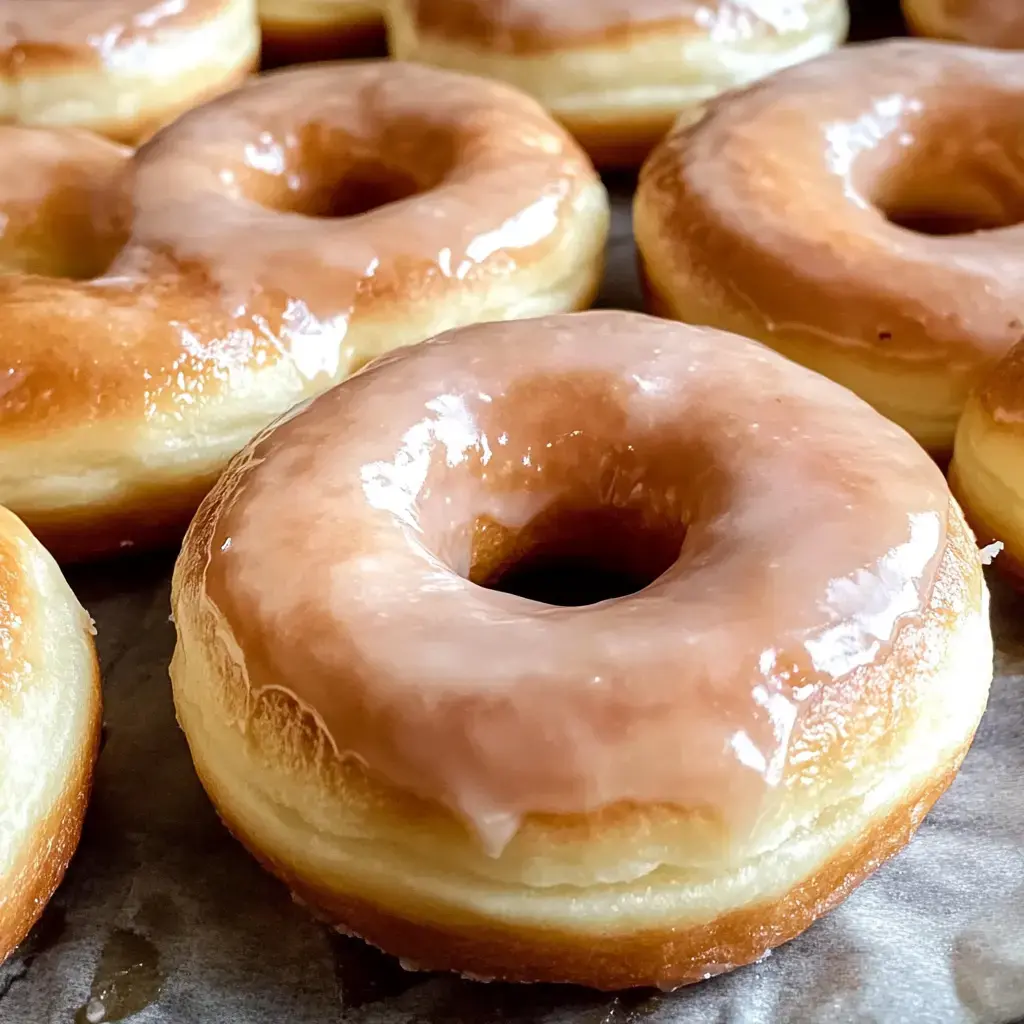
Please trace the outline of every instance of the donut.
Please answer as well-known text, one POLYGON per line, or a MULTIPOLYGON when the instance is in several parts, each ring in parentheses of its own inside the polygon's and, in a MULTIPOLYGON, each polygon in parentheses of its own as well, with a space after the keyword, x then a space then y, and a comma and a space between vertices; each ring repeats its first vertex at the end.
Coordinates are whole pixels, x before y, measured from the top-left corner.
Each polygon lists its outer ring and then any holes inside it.
POLYGON ((17 274, 79 279, 104 271, 124 244, 130 216, 121 185, 131 150, 85 130, 61 130, 0 125, 0 149, 5 155, 0 167, 0 275, 17 274))
POLYGON ((263 35, 263 54, 265 63, 274 66, 282 64, 344 57, 376 55, 385 52, 386 44, 382 6, 385 0, 259 0, 259 14, 263 35))
POLYGON ((831 49, 845 37, 848 19, 846 0, 769 0, 755 4, 730 0, 585 0, 393 0, 388 10, 388 43, 394 56, 504 80, 537 97, 580 141, 600 165, 636 166, 683 110, 695 111, 715 95, 831 49))
POLYGON ((13 514, 0 508, 0 685, 4 697, 0 701, 0 806, 4 825, 0 833, 0 962, 7 957, 28 933, 57 887, 78 844, 99 743, 101 715, 100 679, 92 635, 95 630, 51 556, 13 514))
POLYGON ((172 603, 178 638, 171 668, 175 705, 200 778, 229 829, 320 916, 419 967, 508 980, 673 988, 752 961, 806 928, 906 841, 957 770, 983 710, 993 668, 986 590, 976 546, 938 468, 912 439, 848 391, 744 338, 626 313, 598 312, 463 328, 381 359, 264 432, 234 459, 193 520, 173 574, 172 603))
POLYGON ((1024 97, 1024 63, 1019 56, 925 41, 894 41, 853 47, 785 72, 718 103, 697 126, 674 128, 643 167, 634 204, 634 228, 650 309, 666 316, 743 333, 846 385, 904 428, 935 455, 948 460, 958 419, 971 388, 1020 335, 1024 260, 1019 254, 1024 203, 1017 163, 1017 106, 1024 97))
MULTIPOLYGON (((64 561, 179 539, 203 495, 234 452, 287 408, 336 382, 379 353, 465 323, 568 310, 588 305, 600 279, 608 217, 607 195, 586 156, 534 101, 504 86, 430 68, 381 62, 310 67, 271 74, 186 115, 131 156, 107 148, 94 164, 81 164, 81 179, 110 181, 107 213, 97 222, 114 228, 94 250, 78 252, 83 280, 11 271, 0 277, 0 497, 64 561), (103 179, 120 160, 120 173, 103 179)), ((9 126, 3 139, 9 161, 19 216, 31 220, 33 208, 75 209, 81 222, 80 189, 63 198, 64 178, 41 172, 35 151, 40 135, 9 126)), ((67 253, 82 235, 77 227, 72 239, 47 231, 40 240, 53 253, 67 253)), ((85 143, 80 137, 51 136, 49 147, 69 146, 67 164, 76 162, 85 143)))
POLYGON ((909 26, 916 34, 983 46, 1007 49, 1024 49, 1024 9, 1017 0, 902 0, 903 12, 909 26))
POLYGON ((258 63, 260 40, 254 0, 51 0, 0 0, 0 122, 40 126, 87 128, 123 142, 136 143, 193 106, 235 87, 258 63))
POLYGON ((969 398, 958 426, 949 477, 950 485, 962 504, 973 527, 984 541, 1001 541, 1003 546, 996 563, 1024 587, 1024 343, 1019 343, 1005 356, 969 398))

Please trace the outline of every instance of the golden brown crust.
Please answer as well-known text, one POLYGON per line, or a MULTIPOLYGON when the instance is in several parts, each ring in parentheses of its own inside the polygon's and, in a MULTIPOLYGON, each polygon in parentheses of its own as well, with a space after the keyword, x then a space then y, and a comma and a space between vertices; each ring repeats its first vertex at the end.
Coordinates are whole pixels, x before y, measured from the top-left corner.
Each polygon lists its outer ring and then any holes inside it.
POLYGON ((165 105, 147 109, 144 116, 129 120, 119 119, 107 119, 89 123, 86 127, 90 130, 118 142, 129 145, 141 145, 162 128, 169 125, 186 112, 236 88, 244 83, 260 67, 260 59, 257 53, 252 59, 229 70, 223 77, 211 82, 200 91, 181 96, 170 95, 165 105))
POLYGON ((118 549, 121 540, 143 545, 170 523, 182 524, 179 494, 192 499, 250 436, 289 407, 351 373, 382 350, 419 340, 455 323, 575 308, 590 301, 599 280, 608 215, 606 194, 584 153, 536 103, 504 86, 397 61, 310 67, 268 75, 181 118, 136 152, 119 178, 134 212, 129 238, 110 264, 109 255, 77 280, 11 273, 0 278, 0 340, 4 355, 0 416, 7 463, 0 459, 0 497, 65 555, 81 540, 83 555, 118 549), (144 504, 156 496, 161 504, 151 517, 144 504), (286 173, 266 172, 275 159, 286 173))
MULTIPOLYGON (((999 532, 987 522, 984 514, 973 502, 960 480, 955 460, 950 468, 949 477, 950 488, 960 504, 967 522, 975 535, 979 544, 983 546, 991 544, 999 538, 999 532)), ((992 564, 1001 573, 1018 589, 1024 590, 1024 562, 1008 547, 1004 546, 995 557, 992 564)))
MULTIPOLYGON (((176 707, 200 776, 229 827, 304 900, 330 921, 420 965, 512 980, 577 982, 602 987, 684 984, 752 960, 806 927, 905 842, 959 765, 982 711, 991 673, 986 591, 976 547, 936 468, 912 441, 843 390, 741 339, 608 312, 530 323, 475 327, 387 359, 264 434, 233 462, 194 520, 176 567, 171 597, 179 639, 171 669, 176 707), (761 478, 757 452, 777 458, 788 448, 800 467, 770 463, 768 499, 739 514, 728 502, 728 565, 717 560, 713 541, 701 549, 716 601, 735 591, 745 611, 709 610, 710 630, 693 626, 685 648, 674 646, 673 597, 696 597, 679 562, 660 576, 656 593, 608 603, 592 618, 495 600, 501 629, 527 622, 510 644, 491 626, 480 582, 549 543, 561 554, 609 537, 609 520, 638 510, 647 529, 664 520, 704 537, 722 483, 734 499, 761 478), (458 409, 460 461, 448 445, 423 449, 401 502, 385 485, 395 444, 426 432, 415 427, 437 393, 458 409), (765 691, 750 679, 776 666, 800 697, 777 746, 754 747, 772 778, 736 756, 735 737, 755 737, 765 691), (800 482, 808 472, 819 496, 841 481, 822 522, 849 515, 850 534, 800 535, 792 560, 782 542, 799 514, 779 510, 778 478, 800 482), (760 591, 741 554, 769 552, 779 581, 764 623, 752 608, 760 591), (793 650, 789 637, 819 636, 804 615, 822 615, 823 594, 843 597, 820 642, 793 650), (681 411, 652 436, 640 428, 654 379, 659 409, 681 411), (649 626, 643 649, 617 661, 630 629, 649 626), (407 532, 390 539, 388 515, 417 525, 409 560, 407 532), (441 546, 429 500, 443 503, 444 536, 468 539, 441 546), (780 530, 752 543, 739 524, 769 522, 780 530), (605 506, 588 497, 591 466, 600 466, 605 506), (714 701, 683 686, 703 670, 714 701), (559 511, 567 499, 578 512, 571 537, 559 511), (392 431, 360 432, 384 410, 392 431), (433 555, 423 584, 414 579, 424 548, 433 555), (896 618, 876 618, 891 586, 896 618), (516 519, 506 523, 502 495, 516 496, 516 519), (803 432, 797 445, 777 444, 796 423, 803 432), (544 442, 576 433, 583 449, 544 442), (720 413, 730 425, 727 447, 718 448, 720 413), (352 567, 378 570, 368 582, 345 574, 352 567), (641 663, 647 649, 665 650, 664 662, 641 663), (630 682, 603 704, 612 677, 630 682), (748 434, 736 423, 738 407, 757 427, 748 434), (660 490, 660 471, 671 474, 672 500, 660 490), (639 504, 618 503, 616 479, 639 504), (596 636, 614 641, 590 662, 596 636), (694 510, 678 467, 701 498, 694 510), (821 410, 821 420, 805 419, 804 401, 821 410), (679 748, 700 754, 676 764, 679 748)), ((686 539, 667 528, 662 553, 619 543, 626 564, 683 560, 686 539)), ((434 436, 451 437, 448 419, 429 419, 434 436)))
POLYGON ((138 143, 194 105, 232 88, 259 63, 259 33, 254 0, 185 0, 171 5, 154 0, 45 0, 0 0, 0 14, 9 13, 7 20, 0 17, 0 123, 87 128, 119 141, 138 143))
MULTIPOLYGON (((28 933, 57 887, 78 844, 99 745, 101 721, 100 671, 92 643, 88 641, 87 679, 74 677, 82 665, 76 658, 63 663, 69 636, 57 634, 56 638, 45 634, 67 625, 62 619, 62 611, 75 617, 74 627, 84 631, 86 620, 52 561, 37 569, 36 583, 30 576, 29 560, 37 543, 7 511, 0 509, 0 628, 5 642, 0 647, 0 715, 28 716, 27 729, 59 727, 56 723, 38 722, 25 707, 31 703, 35 687, 74 687, 84 708, 58 701, 57 715, 84 713, 86 722, 70 737, 67 751, 46 751, 43 756, 60 758, 55 767, 46 766, 47 773, 62 772, 62 783, 46 817, 32 822, 32 808, 19 807, 14 828, 15 860, 0 877, 0 962, 6 957, 28 933), (49 583, 58 583, 63 593, 43 596, 34 589, 43 574, 49 583), (49 598, 69 601, 69 608, 59 609, 46 604, 49 598)), ((1 794, 5 808, 18 807, 24 795, 16 791, 1 794)), ((2 786, 18 785, 5 776, 2 786)))
POLYGON ((707 31, 698 24, 696 8, 680 0, 636 0, 628 5, 604 0, 589 0, 583 5, 570 0, 551 0, 550 4, 512 0, 496 3, 491 0, 405 0, 404 5, 418 31, 450 40, 521 56, 547 53, 576 46, 626 45, 641 38, 664 33, 702 35, 707 31))
POLYGON ((59 563, 85 562, 172 546, 178 543, 199 504, 217 478, 215 473, 205 477, 165 486, 139 486, 116 500, 83 508, 42 510, 31 515, 34 534, 59 563))
POLYGON ((1005 545, 992 564, 1018 587, 1024 586, 1024 541, 1020 512, 1020 467, 1024 444, 1024 345, 1024 341, 1017 343, 991 370, 971 395, 958 426, 954 456, 949 469, 949 482, 981 544, 1000 541, 1005 545))
POLYGON ((268 858, 242 822, 233 817, 226 802, 219 801, 215 780, 200 776, 227 827, 265 868, 276 875, 321 918, 422 969, 453 971, 479 978, 518 982, 573 982, 604 990, 650 985, 655 978, 662 987, 687 985, 703 980, 710 975, 754 962, 768 951, 796 937, 820 917, 836 907, 871 873, 906 845, 935 801, 951 783, 970 745, 969 741, 942 771, 862 835, 858 841, 837 852, 824 867, 776 901, 732 912, 702 926, 629 935, 615 934, 586 938, 539 929, 503 929, 491 921, 467 916, 442 922, 409 920, 354 896, 326 890, 314 879, 301 877, 291 867, 268 858))
POLYGON ((18 862, 2 880, 0 892, 0 963, 22 942, 39 917, 61 881, 78 845, 92 786, 93 768, 98 754, 101 729, 99 663, 95 667, 92 686, 94 693, 89 731, 90 739, 76 756, 60 799, 46 819, 34 825, 32 842, 24 849, 18 862))
POLYGON ((194 32, 238 4, 239 0, 185 0, 171 5, 157 0, 85 0, 0 0, 0 78, 20 79, 75 70, 100 69, 126 52, 149 46, 170 34, 194 32))
POLYGON ((1000 430, 1024 436, 1024 339, 1012 348, 984 379, 975 391, 975 398, 984 414, 999 425, 1000 430))
POLYGON ((682 110, 698 108, 719 93, 832 49, 846 32, 847 14, 844 0, 807 0, 787 5, 767 2, 738 16, 731 3, 709 4, 688 0, 588 0, 587 4, 564 0, 510 0, 498 4, 487 0, 395 0, 388 18, 389 45, 396 56, 503 80, 535 96, 574 133, 597 163, 604 166, 636 166, 682 110))

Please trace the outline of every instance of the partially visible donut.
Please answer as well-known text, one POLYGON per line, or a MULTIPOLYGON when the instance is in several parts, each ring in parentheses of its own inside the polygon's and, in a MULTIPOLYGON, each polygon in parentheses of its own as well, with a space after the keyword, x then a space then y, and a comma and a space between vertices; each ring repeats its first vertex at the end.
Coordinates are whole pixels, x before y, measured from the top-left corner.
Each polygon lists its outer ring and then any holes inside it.
POLYGON ((1010 571, 1024 587, 1024 341, 999 362, 985 380, 970 396, 957 429, 954 453, 950 468, 950 484, 982 541, 1000 541, 1005 546, 995 563, 1002 569, 1010 571))
POLYGON ((1024 49, 1024 7, 1019 0, 902 0, 904 14, 911 29, 917 34, 976 45, 1007 49, 1024 49))
POLYGON ((389 41, 394 56, 504 80, 537 97, 579 139, 598 164, 636 166, 683 110, 696 111, 715 95, 831 49, 845 37, 848 18, 846 0, 764 0, 760 2, 673 0, 393 0, 388 10, 389 41))
POLYGON ((259 0, 259 13, 263 35, 263 55, 265 64, 270 66, 343 57, 379 55, 385 51, 386 45, 383 9, 387 0, 259 0))
POLYGON ((6 958, 28 933, 57 887, 78 844, 99 743, 101 719, 100 681, 90 622, 52 558, 14 515, 0 508, 0 786, 0 960, 6 958))
POLYGON ((276 415, 345 377, 382 351, 416 342, 452 325, 575 309, 588 305, 600 280, 609 213, 606 193, 585 154, 534 101, 498 83, 398 62, 313 66, 271 74, 179 119, 131 157, 107 143, 7 127, 4 137, 6 172, 0 174, 0 211, 27 225, 32 251, 21 273, 14 257, 0 283, 0 500, 19 514, 59 558, 74 558, 178 539, 201 497, 231 456, 276 415), (31 227, 37 211, 49 225, 41 237, 31 227), (67 238, 54 214, 71 209, 67 238), (49 269, 83 280, 41 275, 49 269))
POLYGON ((848 391, 746 339, 628 313, 590 313, 464 328, 383 358, 260 435, 230 465, 193 520, 175 569, 171 598, 178 639, 171 670, 176 709, 200 777, 229 828, 306 903, 334 924, 420 966, 511 980, 675 987, 750 962, 805 929, 907 841, 960 765, 985 705, 993 664, 987 593, 977 548, 937 466, 911 438, 848 391), (590 575, 602 589, 565 598, 565 585, 590 575))
POLYGON ((1019 112, 1024 99, 1024 57, 929 41, 891 41, 849 48, 781 73, 744 91, 722 98, 696 126, 680 125, 657 147, 642 170, 634 208, 634 228, 651 309, 673 318, 720 327, 750 336, 853 389, 937 455, 948 458, 957 422, 971 388, 1024 331, 1024 191, 1019 112))
POLYGON ((123 142, 138 142, 188 109, 237 85, 258 64, 260 41, 254 0, 70 0, 0 0, 0 123, 87 128, 123 142))

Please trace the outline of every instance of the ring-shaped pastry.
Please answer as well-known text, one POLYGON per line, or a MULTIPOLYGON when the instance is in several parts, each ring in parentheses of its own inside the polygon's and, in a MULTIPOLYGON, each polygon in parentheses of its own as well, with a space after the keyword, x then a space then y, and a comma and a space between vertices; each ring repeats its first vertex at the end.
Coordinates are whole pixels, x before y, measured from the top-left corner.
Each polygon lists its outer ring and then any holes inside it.
POLYGON ((960 764, 984 707, 993 664, 986 591, 978 551, 938 468, 909 436, 844 389, 744 338, 623 313, 588 313, 465 328, 383 358, 264 433, 236 458, 196 514, 174 572, 172 602, 178 640, 171 671, 177 713, 202 781, 231 830, 324 918, 415 964, 493 978, 674 987, 751 961, 808 926, 907 840, 960 764), (543 563, 561 583, 591 572, 602 584, 559 608, 535 588, 543 563))
POLYGON ((237 86, 259 62, 260 39, 254 0, 73 0, 0 0, 0 123, 86 128, 125 142, 137 142, 188 109, 237 86))
MULTIPOLYGON (((56 256, 83 237, 81 196, 105 181, 110 191, 98 212, 97 247, 74 258, 84 281, 13 272, 0 277, 0 497, 62 558, 83 557, 176 538, 226 461, 268 422, 294 404, 336 382, 379 353, 463 323, 574 309, 588 305, 600 279, 608 220, 607 195, 586 156, 534 101, 500 84, 395 62, 310 67, 266 76, 178 120, 130 158, 112 147, 83 165, 70 194, 67 167, 37 153, 36 136, 26 129, 5 128, 5 153, 20 152, 11 212, 19 222, 58 208, 74 210, 72 238, 45 233, 43 257, 67 272, 69 260, 56 256)), ((67 138, 70 162, 87 144, 78 136, 67 138)))
POLYGON ((101 691, 91 623, 52 558, 14 515, 0 508, 0 698, 0 961, 7 957, 27 934, 59 883, 78 844, 100 739, 101 691))
POLYGON ((970 396, 958 426, 949 477, 951 487, 961 502, 972 525, 984 541, 1001 541, 1004 547, 995 563, 1024 586, 1024 345, 1019 342, 970 396))
POLYGON ((949 457, 958 418, 971 388, 1021 335, 1024 310, 1024 182, 1018 160, 1018 110, 1024 98, 1024 61, 1017 55, 924 41, 896 41, 846 48, 719 101, 696 126, 679 126, 653 152, 642 171, 634 208, 634 227, 651 309, 666 316, 734 331, 756 339, 853 389, 937 455, 949 457))
POLYGON ((683 110, 695 111, 716 95, 832 49, 845 37, 848 20, 846 0, 782 0, 737 5, 731 0, 695 3, 691 0, 392 0, 388 12, 389 43, 394 56, 504 80, 537 97, 579 139, 598 164, 636 166, 683 110))

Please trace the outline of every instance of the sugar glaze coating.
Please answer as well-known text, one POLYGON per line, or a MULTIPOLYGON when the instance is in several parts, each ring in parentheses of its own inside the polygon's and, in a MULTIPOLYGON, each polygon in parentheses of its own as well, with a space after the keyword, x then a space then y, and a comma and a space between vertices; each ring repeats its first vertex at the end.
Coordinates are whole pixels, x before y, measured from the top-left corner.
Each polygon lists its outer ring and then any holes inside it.
POLYGON ((684 985, 751 961, 802 931, 905 843, 957 770, 983 710, 991 677, 991 634, 978 550, 936 466, 909 437, 847 391, 743 338, 625 313, 588 313, 463 328, 383 358, 269 428, 236 458, 198 510, 175 568, 171 598, 178 638, 171 669, 175 706, 201 780, 231 831, 326 920, 422 967, 517 981, 572 982, 605 988, 684 985), (536 554, 636 572, 637 583, 604 600, 564 608, 504 583, 536 554))
POLYGON ((0 0, 0 122, 61 127, 86 127, 125 142, 138 141, 185 110, 236 85, 255 67, 259 58, 259 32, 253 0, 0 0))
POLYGON ((935 452, 948 457, 957 420, 971 387, 1020 336, 1024 267, 1019 244, 1024 235, 1024 169, 1018 157, 1016 109, 1024 98, 1024 61, 1018 55, 923 41, 893 41, 848 48, 779 75, 717 104, 696 126, 680 125, 657 147, 643 170, 635 202, 635 229, 653 310, 695 323, 706 323, 753 337, 852 388, 935 452))
MULTIPOLYGON (((66 533, 73 548, 136 542, 153 509, 193 502, 232 453, 274 416, 346 375, 380 352, 458 323, 586 305, 600 274, 608 216, 606 195, 584 154, 533 102, 503 87, 444 72, 395 63, 307 68, 270 75, 181 119, 130 158, 120 156, 121 174, 94 172, 106 183, 108 202, 95 204, 108 265, 84 268, 84 281, 13 272, 0 279, 0 327, 6 384, 0 397, 0 429, 7 455, 0 459, 0 496, 56 542, 66 533)), ((9 127, 6 138, 40 166, 38 211, 53 203, 67 208, 65 179, 52 175, 37 136, 9 127)), ((21 185, 11 185, 20 223, 31 219, 21 185)))
POLYGON ((857 735, 864 680, 856 670, 886 662, 899 630, 911 630, 928 601, 945 546, 949 497, 940 472, 910 438, 849 394, 744 340, 621 314, 591 314, 577 318, 477 327, 374 366, 275 429, 231 469, 216 491, 221 514, 210 538, 204 586, 245 655, 251 688, 284 687, 319 717, 335 743, 395 785, 453 808, 493 844, 530 813, 582 814, 622 801, 700 806, 729 821, 756 816, 765 791, 834 750, 810 723, 825 702, 838 735, 857 735), (681 552, 668 571, 639 594, 587 607, 559 609, 479 587, 470 580, 488 576, 488 528, 517 533, 556 507, 636 512, 648 531, 685 529, 681 552))

